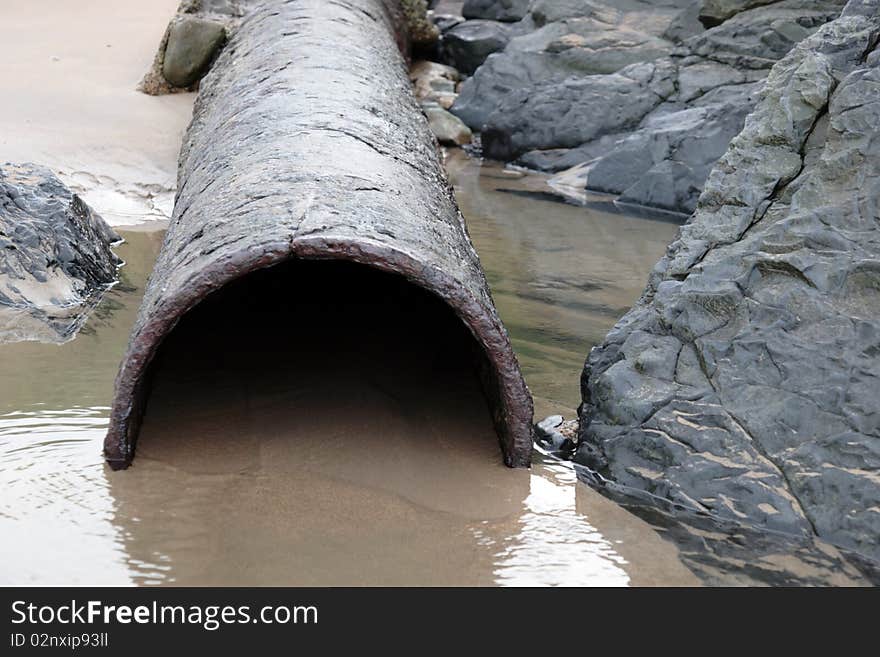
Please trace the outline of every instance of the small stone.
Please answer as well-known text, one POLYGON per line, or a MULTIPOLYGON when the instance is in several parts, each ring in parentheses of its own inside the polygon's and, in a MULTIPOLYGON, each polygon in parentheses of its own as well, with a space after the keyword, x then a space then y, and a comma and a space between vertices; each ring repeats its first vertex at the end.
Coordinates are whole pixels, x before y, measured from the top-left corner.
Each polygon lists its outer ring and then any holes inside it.
POLYGON ((453 115, 438 104, 433 102, 426 102, 421 105, 426 115, 431 129, 441 144, 462 146, 471 142, 473 137, 471 130, 457 117, 453 115))
POLYGON ((207 71, 216 54, 225 42, 226 34, 224 26, 218 22, 192 17, 186 17, 172 24, 166 48, 163 67, 163 75, 168 82, 177 87, 188 87, 196 83, 207 71))
POLYGON ((564 421, 564 417, 561 415, 552 415, 537 423, 536 426, 536 431, 539 435, 550 436, 564 421))
POLYGON ((500 22, 484 20, 471 20, 460 24, 447 31, 444 35, 444 48, 447 56, 452 64, 459 70, 466 74, 470 75, 493 53, 503 49, 510 40, 510 34, 507 26, 500 22))
POLYGON ((455 68, 426 60, 422 60, 414 63, 410 70, 410 79, 413 84, 416 99, 420 102, 430 101, 435 102, 445 109, 449 109, 457 97, 456 87, 461 77, 459 73, 455 68))

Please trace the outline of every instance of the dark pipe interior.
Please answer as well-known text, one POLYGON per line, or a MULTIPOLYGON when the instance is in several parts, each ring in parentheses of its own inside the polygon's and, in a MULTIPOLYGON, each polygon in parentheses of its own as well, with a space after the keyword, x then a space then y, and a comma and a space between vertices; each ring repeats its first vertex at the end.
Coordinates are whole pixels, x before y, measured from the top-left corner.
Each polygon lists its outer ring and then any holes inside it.
POLYGON ((384 432, 415 441, 490 440, 500 463, 501 457, 479 376, 483 355, 473 336, 443 301, 399 276, 354 263, 328 261, 291 261, 247 275, 213 294, 183 318, 162 345, 150 373, 151 388, 137 451, 155 458, 171 447, 176 459, 203 467, 229 450, 259 452, 262 442, 324 432, 330 448, 336 439, 373 439, 384 432))

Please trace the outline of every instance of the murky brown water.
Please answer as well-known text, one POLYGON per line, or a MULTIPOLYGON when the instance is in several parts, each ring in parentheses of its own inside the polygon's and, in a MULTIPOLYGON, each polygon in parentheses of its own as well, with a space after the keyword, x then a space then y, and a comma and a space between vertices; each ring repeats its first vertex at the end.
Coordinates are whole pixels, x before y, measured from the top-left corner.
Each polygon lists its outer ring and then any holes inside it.
MULTIPOLYGON (((410 300, 429 321, 413 327, 399 305, 333 291, 334 274, 323 269, 294 272, 314 294, 286 298, 283 279, 228 298, 186 324, 165 350, 133 468, 115 474, 103 465, 100 453, 115 374, 147 273, 162 241, 160 232, 125 232, 123 282, 110 292, 79 338, 61 347, 25 342, 0 347, 0 583, 275 584, 583 585, 688 584, 697 581, 649 526, 579 483, 568 466, 538 456, 531 471, 504 468, 487 412, 455 324, 417 298, 410 300), (269 290, 275 305, 253 294, 269 290), (184 342, 187 331, 204 339, 184 342)), ((559 204, 534 196, 542 182, 472 162, 455 153, 448 164, 471 232, 535 397, 538 416, 554 411, 573 413, 581 364, 590 344, 599 339, 640 292, 647 273, 675 232, 675 225, 559 204)))

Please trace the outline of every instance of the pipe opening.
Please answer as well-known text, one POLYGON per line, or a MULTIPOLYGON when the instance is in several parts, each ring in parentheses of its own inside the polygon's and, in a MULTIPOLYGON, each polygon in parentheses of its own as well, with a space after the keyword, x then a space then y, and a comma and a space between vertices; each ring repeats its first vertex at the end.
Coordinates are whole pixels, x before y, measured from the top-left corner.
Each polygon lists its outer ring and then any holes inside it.
MULTIPOLYGON (((338 440, 376 441, 413 441, 442 447, 450 441, 481 442, 481 450, 498 443, 482 381, 491 381, 487 359, 475 338, 450 307, 439 298, 399 276, 351 262, 293 260, 249 274, 224 286, 186 314, 163 342, 150 369, 147 401, 137 451, 156 459, 169 449, 178 465, 199 470, 225 469, 224 458, 231 455, 256 462, 261 452, 278 454, 278 445, 290 439, 322 440, 331 451, 338 440)), ((491 448, 492 457, 501 462, 499 449, 491 448)))

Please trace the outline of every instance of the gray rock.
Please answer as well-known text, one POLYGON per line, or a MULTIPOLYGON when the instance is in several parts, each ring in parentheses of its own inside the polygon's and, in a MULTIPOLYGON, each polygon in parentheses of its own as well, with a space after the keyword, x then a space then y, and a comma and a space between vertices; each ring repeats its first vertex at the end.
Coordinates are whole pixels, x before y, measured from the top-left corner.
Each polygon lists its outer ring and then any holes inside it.
POLYGON ((116 280, 116 272, 119 261, 109 246, 120 237, 47 168, 31 164, 2 164, 0 168, 0 342, 31 340, 61 342, 73 337, 107 286, 116 280))
POLYGON ((715 27, 687 40, 686 45, 689 53, 725 63, 741 69, 768 69, 796 44, 808 36, 822 25, 838 16, 845 4, 845 0, 782 0, 756 7, 737 14, 715 27))
POLYGON ((453 27, 444 33, 443 39, 444 51, 450 63, 456 68, 466 74, 470 75, 484 62, 489 55, 504 48, 510 40, 510 29, 504 24, 496 21, 480 20, 474 20, 462 23, 453 27))
MULTIPOLYGON (((789 50, 797 40, 837 16, 841 9, 840 0, 786 0, 740 12, 721 25, 688 38, 672 56, 656 60, 672 71, 675 92, 655 107, 639 105, 649 110, 640 117, 622 113, 617 125, 609 125, 598 143, 593 137, 562 161, 571 163, 576 152, 588 153, 590 158, 572 164, 570 172, 553 167, 559 174, 552 186, 568 195, 582 196, 585 189, 618 194, 622 202, 687 213, 692 212, 711 168, 726 149, 730 139, 742 129, 745 117, 757 101, 757 92, 772 63, 789 50), (620 135, 620 139, 610 140, 608 134, 620 135), (580 182, 580 191, 571 186, 580 182)), ((483 142, 489 152, 505 156, 505 148, 496 148, 492 140, 505 141, 508 126, 528 123, 531 106, 507 107, 507 116, 497 126, 488 121, 483 142)), ((590 101, 580 110, 589 115, 607 111, 606 101, 590 101)), ((564 96, 564 91, 543 87, 545 96, 564 96)), ((536 149, 545 150, 556 142, 552 139, 546 144, 535 143, 536 149)), ((455 106, 468 102, 464 88, 455 106)), ((653 98, 651 90, 632 93, 653 98)))
MULTIPOLYGON (((558 172, 571 169, 592 161, 611 150, 616 144, 627 136, 626 134, 608 134, 575 148, 539 149, 526 152, 516 160, 519 165, 545 172, 558 172)), ((581 181, 578 186, 583 190, 585 182, 581 181)))
POLYGON ((431 19, 440 32, 442 34, 457 25, 461 24, 465 20, 462 16, 451 14, 432 14, 431 19))
POLYGON ((460 146, 470 143, 473 137, 471 130, 457 117, 452 114, 435 102, 427 101, 420 104, 427 118, 430 128, 441 144, 460 146))
MULTIPOLYGON (((197 82, 205 75, 220 47, 217 47, 207 56, 217 32, 206 26, 203 33, 199 35, 199 43, 190 43, 188 38, 176 45, 173 32, 179 30, 179 24, 194 21, 205 21, 224 27, 224 41, 236 31, 244 18, 262 4, 265 0, 181 0, 175 15, 171 20, 163 36, 151 67, 138 86, 139 91, 152 95, 159 95, 194 90, 197 82), (166 66, 166 57, 173 60, 166 66)), ((412 46, 427 49, 436 48, 440 33, 438 26, 429 17, 427 0, 399 0, 394 7, 388 9, 389 15, 394 14, 393 20, 402 19, 400 37, 412 46)))
POLYGON ((562 415, 554 415, 546 418, 535 425, 535 439, 537 444, 547 449, 553 454, 567 459, 571 457, 576 448, 577 432, 578 424, 576 420, 565 421, 562 415))
POLYGON ((521 20, 527 15, 531 0, 465 0, 462 9, 462 15, 468 19, 486 19, 507 22, 513 22, 521 20))
POLYGON ((880 565, 857 553, 832 545, 813 535, 771 532, 739 522, 699 513, 689 512, 688 508, 666 499, 654 496, 642 489, 635 489, 604 479, 595 471, 575 465, 578 477, 604 495, 646 521, 676 546, 683 563, 706 584, 712 586, 877 586, 880 582, 880 565))
MULTIPOLYGON (((158 95, 191 90, 205 72, 216 54, 216 50, 209 55, 205 67, 195 76, 191 69, 199 67, 191 61, 189 57, 204 57, 204 51, 200 54, 195 50, 187 55, 188 46, 185 40, 178 43, 171 54, 172 58, 177 57, 177 61, 171 63, 167 75, 165 70, 165 60, 175 26, 188 21, 204 21, 222 26, 224 30, 224 40, 238 25, 247 12, 257 5, 261 0, 181 0, 176 14, 171 20, 163 36, 151 67, 138 86, 139 90, 150 95, 158 95), (183 85, 179 85, 169 79, 166 75, 179 82, 190 81, 183 85)), ((214 28, 205 28, 205 43, 198 47, 203 50, 211 47, 211 35, 217 36, 214 28)))
POLYGON ((163 63, 163 76, 171 84, 177 87, 189 87, 198 81, 205 73, 226 39, 226 32, 222 23, 194 17, 185 17, 171 25, 163 63))
POLYGON ((590 354, 582 378, 579 459, 589 466, 597 449, 608 461, 603 474, 620 484, 722 519, 824 540, 880 560, 880 279, 880 50, 880 0, 858 0, 843 16, 808 37, 773 67, 757 105, 710 174, 696 211, 652 274, 642 299, 590 354))
POLYGON ((703 4, 703 0, 694 0, 692 3, 677 13, 670 23, 663 35, 666 38, 673 42, 680 43, 689 38, 701 33, 705 30, 705 26, 700 20, 700 14, 703 4))
POLYGON ((535 426, 536 434, 539 438, 543 437, 544 438, 551 436, 556 429, 564 422, 564 417, 561 415, 552 415, 539 422, 535 426))
POLYGON ((634 64, 615 74, 568 79, 560 83, 551 82, 512 92, 490 116, 483 132, 483 150, 488 157, 509 161, 528 151, 539 148, 571 148, 637 124, 650 112, 674 93, 675 67, 666 59, 653 63, 634 64))
MULTIPOLYGON (((579 78, 598 73, 614 73, 631 64, 653 59, 672 51, 672 46, 668 41, 624 24, 620 25, 591 17, 552 22, 535 30, 513 36, 503 50, 489 57, 473 76, 462 84, 460 96, 451 110, 475 130, 481 130, 493 112, 499 109, 513 95, 523 92, 534 94, 540 93, 538 86, 543 88, 552 83, 561 84, 571 78, 579 78)), ((527 30, 526 20, 514 29, 527 30)), ((550 148, 549 144, 541 147, 550 148)))
MULTIPOLYGON (((761 84, 734 84, 727 89, 730 93, 716 95, 716 102, 704 102, 685 109, 676 109, 676 105, 662 106, 645 117, 640 128, 608 149, 580 171, 584 188, 620 195, 620 201, 675 211, 693 211, 705 181, 714 163, 724 154, 731 139, 741 131, 746 116, 755 103, 761 84)), ((679 94, 683 94, 689 86, 683 70, 679 76, 679 94)), ((713 71, 716 81, 724 81, 722 74, 713 71)))
POLYGON ((706 27, 713 27, 742 12, 755 7, 771 4, 777 0, 701 0, 701 5, 698 14, 700 20, 706 27))
POLYGON ((558 21, 574 18, 593 18, 612 25, 630 24, 639 26, 645 32, 657 35, 662 34, 673 17, 690 4, 692 0, 533 0, 530 11, 531 17, 538 26, 558 21))

